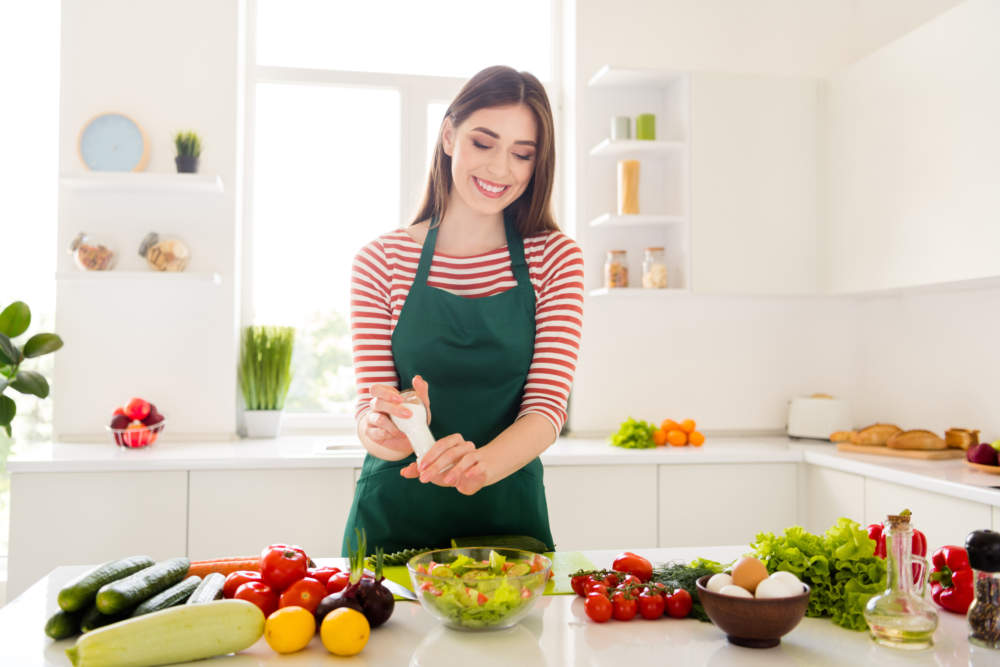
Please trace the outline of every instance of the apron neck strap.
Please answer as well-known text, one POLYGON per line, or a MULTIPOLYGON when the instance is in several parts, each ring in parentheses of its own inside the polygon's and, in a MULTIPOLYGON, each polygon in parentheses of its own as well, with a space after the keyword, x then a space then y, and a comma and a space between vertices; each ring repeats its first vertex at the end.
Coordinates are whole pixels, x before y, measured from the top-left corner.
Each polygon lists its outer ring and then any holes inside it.
MULTIPOLYGON (((519 285, 530 285, 530 278, 524 253, 523 239, 517 231, 511 214, 504 211, 504 224, 508 250, 510 257, 512 270, 519 285)), ((426 284, 433 258, 439 224, 437 216, 432 216, 422 248, 419 262, 413 284, 426 284)))

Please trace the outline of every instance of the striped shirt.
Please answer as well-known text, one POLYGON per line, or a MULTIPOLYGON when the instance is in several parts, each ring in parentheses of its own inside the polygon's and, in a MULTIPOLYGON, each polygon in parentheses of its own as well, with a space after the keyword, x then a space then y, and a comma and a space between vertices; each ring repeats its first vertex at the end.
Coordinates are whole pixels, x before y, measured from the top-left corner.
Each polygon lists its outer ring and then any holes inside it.
MULTIPOLYGON (((577 362, 582 323, 583 289, 583 259, 580 247, 562 232, 548 232, 524 239, 524 252, 536 298, 536 326, 534 351, 518 416, 536 412, 548 419, 558 434, 566 419, 568 397, 577 362)), ((356 418, 360 418, 370 410, 370 384, 377 383, 398 387, 399 383, 391 350, 391 337, 416 273, 422 247, 401 229, 383 235, 360 250, 353 263, 351 290, 351 330, 357 393, 356 418)), ((456 257, 434 252, 427 285, 471 298, 487 297, 516 287, 507 246, 492 251, 469 257, 456 257)))

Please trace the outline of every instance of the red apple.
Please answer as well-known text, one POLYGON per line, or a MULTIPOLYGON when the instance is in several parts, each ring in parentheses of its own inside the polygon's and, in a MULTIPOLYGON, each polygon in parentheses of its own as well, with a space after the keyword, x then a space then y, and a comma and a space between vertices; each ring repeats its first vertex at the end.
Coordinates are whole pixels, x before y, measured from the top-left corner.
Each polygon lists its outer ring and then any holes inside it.
POLYGON ((128 427, 131 421, 128 417, 123 414, 118 414, 116 413, 113 417, 110 423, 110 427, 113 429, 124 429, 128 427))
POLYGON ((114 416, 119 415, 126 416, 126 414, 123 408, 119 406, 114 410, 113 415, 114 416))
POLYGON ((125 414, 131 419, 136 420, 141 420, 145 418, 149 415, 151 408, 151 404, 143 399, 139 398, 132 398, 126 405, 124 409, 125 414))

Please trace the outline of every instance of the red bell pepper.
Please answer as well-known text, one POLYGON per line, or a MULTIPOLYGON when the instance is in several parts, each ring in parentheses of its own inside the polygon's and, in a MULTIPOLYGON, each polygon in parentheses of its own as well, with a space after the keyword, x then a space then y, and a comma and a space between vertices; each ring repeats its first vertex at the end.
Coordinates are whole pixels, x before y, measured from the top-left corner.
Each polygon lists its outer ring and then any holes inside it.
MULTIPOLYGON (((886 543, 887 533, 883 523, 873 523, 868 526, 868 536, 876 543, 874 555, 884 559, 886 558, 886 543)), ((924 557, 927 553, 927 542, 926 537, 921 531, 914 529, 912 534, 911 551, 911 555, 924 557)), ((912 565, 914 584, 920 585, 920 575, 921 565, 915 563, 912 565)))
POLYGON ((933 570, 930 576, 932 600, 944 609, 959 614, 966 614, 974 596, 974 577, 965 548, 953 545, 945 545, 936 550, 932 557, 933 570))

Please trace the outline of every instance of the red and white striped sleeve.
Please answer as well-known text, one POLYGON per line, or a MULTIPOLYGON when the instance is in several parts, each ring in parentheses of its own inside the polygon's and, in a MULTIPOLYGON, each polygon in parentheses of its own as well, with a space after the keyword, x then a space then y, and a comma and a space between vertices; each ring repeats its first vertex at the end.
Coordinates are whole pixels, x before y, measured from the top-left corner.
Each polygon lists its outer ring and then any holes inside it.
POLYGON ((550 421, 557 436, 566 420, 569 394, 576 368, 582 328, 584 279, 583 274, 583 256, 580 247, 567 235, 557 232, 547 236, 542 255, 542 285, 536 301, 536 328, 534 354, 529 370, 518 418, 529 413, 539 413, 550 421))
POLYGON ((354 260, 352 267, 350 319, 357 398, 355 417, 359 419, 370 410, 370 386, 375 383, 387 384, 398 388, 398 378, 391 350, 392 316, 390 295, 391 291, 391 271, 380 238, 363 247, 354 260))

